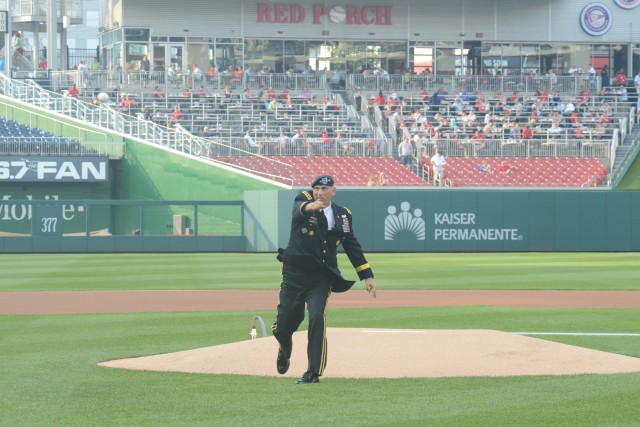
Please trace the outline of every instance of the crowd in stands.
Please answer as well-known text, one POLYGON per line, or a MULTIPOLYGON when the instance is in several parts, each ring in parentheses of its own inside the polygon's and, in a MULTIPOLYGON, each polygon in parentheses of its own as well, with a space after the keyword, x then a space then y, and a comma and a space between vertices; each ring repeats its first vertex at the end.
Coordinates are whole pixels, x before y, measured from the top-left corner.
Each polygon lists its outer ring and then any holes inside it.
MULTIPOLYGON (((359 117, 350 117, 344 104, 335 96, 313 91, 306 87, 298 91, 261 85, 256 90, 239 83, 247 76, 242 70, 225 71, 234 82, 220 91, 212 91, 205 82, 211 77, 211 70, 205 73, 194 63, 190 75, 204 84, 190 87, 182 84, 181 77, 176 73, 172 78, 173 87, 154 85, 152 90, 131 92, 118 83, 108 95, 111 107, 129 115, 171 127, 178 126, 194 135, 230 144, 247 152, 264 156, 350 156, 359 157, 392 156, 413 172, 421 172, 416 166, 423 165, 422 173, 437 185, 446 185, 444 164, 449 170, 455 162, 432 161, 438 151, 451 157, 599 157, 604 161, 609 155, 614 133, 619 126, 618 119, 629 112, 629 95, 623 73, 617 73, 614 87, 605 86, 596 94, 591 93, 592 83, 588 79, 586 85, 572 92, 548 91, 544 84, 540 84, 535 92, 519 91, 483 91, 463 86, 450 95, 443 85, 430 93, 427 89, 396 91, 393 87, 374 93, 363 94, 361 89, 355 89, 353 100, 357 110, 370 113, 377 108, 383 118, 382 126, 396 140, 395 147, 382 151, 381 143, 373 137, 373 129, 363 127, 359 117)), ((229 153, 212 144, 212 156, 222 156, 229 153)), ((363 185, 380 185, 377 172, 363 185)), ((96 92, 90 102, 98 105, 105 102, 96 92)), ((487 171, 496 172, 501 165, 486 164, 487 171)), ((76 97, 80 96, 75 85, 66 94, 76 97)), ((519 170, 515 166, 507 175, 519 170)))

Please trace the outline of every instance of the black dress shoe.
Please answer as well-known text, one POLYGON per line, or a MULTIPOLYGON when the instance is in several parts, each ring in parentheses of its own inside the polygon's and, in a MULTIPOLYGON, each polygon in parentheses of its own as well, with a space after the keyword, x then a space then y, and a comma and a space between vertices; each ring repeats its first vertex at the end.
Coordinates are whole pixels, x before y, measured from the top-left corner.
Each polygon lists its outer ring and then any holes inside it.
POLYGON ((285 374, 288 370, 290 365, 290 361, 287 357, 285 351, 281 348, 279 348, 277 359, 277 370, 279 374, 285 374))
POLYGON ((303 374, 301 378, 296 381, 296 384, 306 384, 319 383, 319 375, 314 372, 310 371, 308 371, 303 374))

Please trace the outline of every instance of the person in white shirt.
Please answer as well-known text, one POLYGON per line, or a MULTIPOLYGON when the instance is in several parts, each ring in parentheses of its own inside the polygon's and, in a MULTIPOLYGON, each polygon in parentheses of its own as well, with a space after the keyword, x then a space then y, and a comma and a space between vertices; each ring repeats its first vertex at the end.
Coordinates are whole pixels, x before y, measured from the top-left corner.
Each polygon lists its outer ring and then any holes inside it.
POLYGON ((634 80, 634 84, 636 89, 636 93, 640 93, 640 70, 636 76, 635 76, 634 80))
POLYGON ((565 105, 564 113, 566 114, 570 114, 574 112, 575 110, 575 106, 569 99, 565 105))
POLYGON ((433 176, 433 181, 434 185, 437 182, 441 187, 444 186, 444 165, 446 165, 446 158, 442 154, 439 149, 436 149, 436 153, 431 159, 431 163, 433 170, 434 175, 433 176))
POLYGON ((255 153, 260 153, 261 149, 261 145, 254 140, 250 134, 250 131, 247 131, 244 137, 244 140, 247 145, 249 149, 253 149, 257 152, 255 153))

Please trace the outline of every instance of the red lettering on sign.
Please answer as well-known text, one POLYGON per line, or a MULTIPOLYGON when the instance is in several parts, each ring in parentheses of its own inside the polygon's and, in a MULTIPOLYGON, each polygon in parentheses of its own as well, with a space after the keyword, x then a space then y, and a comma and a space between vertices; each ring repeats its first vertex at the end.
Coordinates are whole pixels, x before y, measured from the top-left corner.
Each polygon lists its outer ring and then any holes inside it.
POLYGON ((272 22, 271 19, 271 5, 267 4, 258 4, 258 23, 268 22, 268 23, 272 22))
POLYGON ((362 8, 361 15, 361 19, 363 23, 363 24, 370 25, 374 23, 373 15, 375 14, 375 10, 374 12, 375 7, 371 6, 366 6, 362 8))
POLYGON ((376 21, 376 25, 391 25, 391 6, 387 6, 383 7, 379 6, 377 9, 376 21))
POLYGON ((328 12, 328 8, 325 6, 319 5, 315 5, 314 8, 314 17, 313 24, 320 24, 320 18, 326 16, 328 12))
POLYGON ((288 23, 289 19, 287 13, 289 9, 289 5, 285 4, 275 4, 274 21, 276 23, 288 23))
POLYGON ((346 24, 351 25, 361 25, 360 16, 360 9, 356 6, 347 6, 347 13, 346 24))
POLYGON ((305 11, 304 7, 296 4, 292 4, 291 6, 290 4, 290 22, 293 23, 299 23, 304 21, 305 17, 305 11))

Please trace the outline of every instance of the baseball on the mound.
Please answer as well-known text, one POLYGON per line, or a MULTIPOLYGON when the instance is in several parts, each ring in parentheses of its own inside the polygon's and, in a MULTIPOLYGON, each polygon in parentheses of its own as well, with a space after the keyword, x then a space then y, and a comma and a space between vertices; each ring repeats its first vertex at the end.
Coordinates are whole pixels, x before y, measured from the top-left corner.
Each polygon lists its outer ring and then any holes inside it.
POLYGON ((330 9, 329 14, 329 18, 331 22, 338 24, 344 23, 346 19, 346 11, 344 7, 340 6, 335 6, 330 9))
POLYGON ((97 99, 101 102, 108 102, 109 100, 109 96, 108 94, 104 92, 100 92, 97 96, 97 99))

